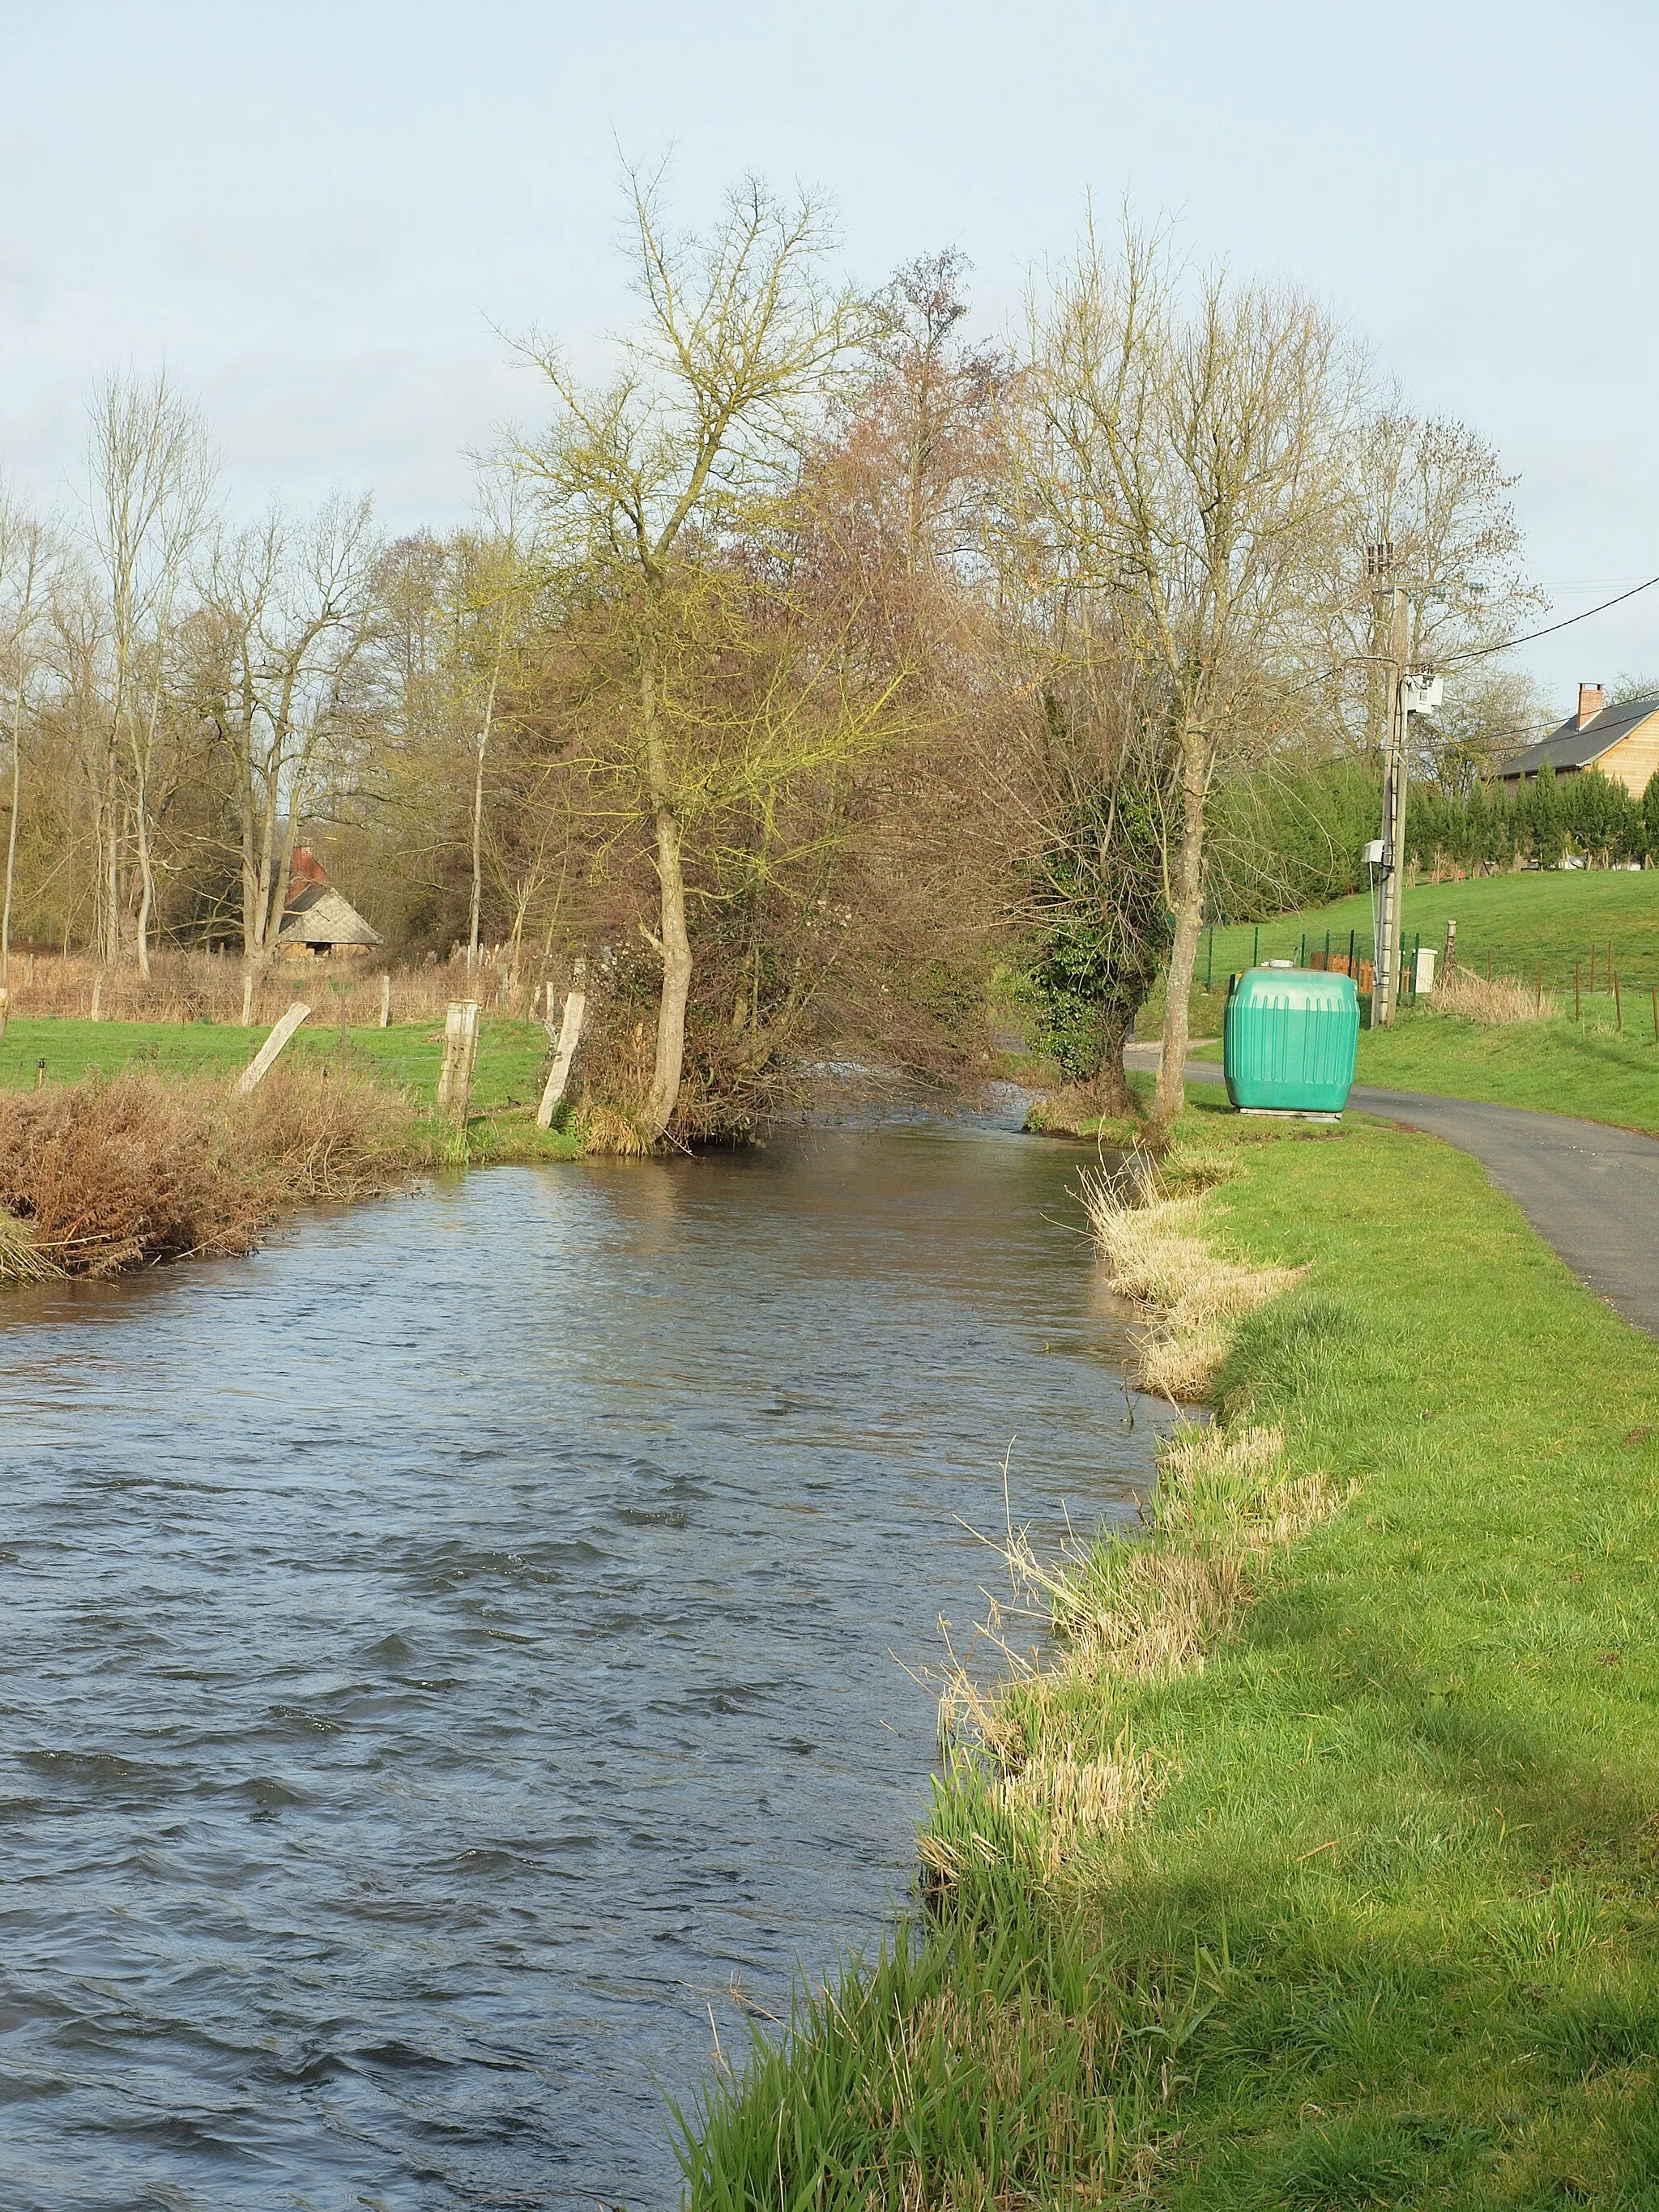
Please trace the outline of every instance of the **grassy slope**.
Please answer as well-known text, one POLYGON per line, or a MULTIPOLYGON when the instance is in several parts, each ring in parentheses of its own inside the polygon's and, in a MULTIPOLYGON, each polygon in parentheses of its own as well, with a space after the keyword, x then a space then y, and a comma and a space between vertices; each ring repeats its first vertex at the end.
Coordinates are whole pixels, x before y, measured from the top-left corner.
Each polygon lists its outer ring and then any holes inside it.
MULTIPOLYGON (((1659 981, 1659 870, 1632 873, 1607 872, 1536 872, 1418 887, 1404 894, 1404 928, 1407 942, 1419 933, 1424 944, 1441 951, 1449 919, 1457 920, 1460 961, 1483 970, 1490 951, 1497 971, 1533 975, 1541 955, 1545 981, 1571 986, 1575 960, 1581 963, 1587 981, 1592 948, 1596 954, 1598 983, 1610 939, 1615 966, 1643 985, 1659 981)), ((1369 898, 1364 895, 1329 906, 1262 923, 1260 931, 1261 957, 1295 957, 1305 934, 1308 951, 1322 952, 1328 930, 1334 951, 1346 951, 1350 931, 1356 932, 1367 952, 1372 922, 1369 898)), ((1213 973, 1224 985, 1228 971, 1249 964, 1255 939, 1254 925, 1240 925, 1215 930, 1213 973)), ((1199 972, 1203 976, 1206 939, 1200 941, 1199 972)))
POLYGON ((1287 1134, 1242 1150, 1243 1174, 1207 1203, 1223 1240, 1246 1255, 1308 1266, 1307 1279, 1243 1324, 1226 1380, 1231 1409, 1284 1422, 1293 1464, 1360 1486, 1338 1519, 1261 1565, 1255 1601, 1200 1674, 1106 1682, 1072 1699, 1077 1755, 1102 1758, 1125 1740, 1169 1764, 1170 1786, 1141 1828, 1096 1857, 1082 1895, 1035 1889, 988 1855, 978 1889, 920 1956, 884 1963, 716 2113, 693 2201, 703 2206, 1131 2203, 1181 2208, 1659 2206, 1659 1349, 1580 1289, 1470 1159, 1425 1137, 1358 1124, 1317 1141, 1287 1134), (925 2191, 875 2177, 919 2169, 925 2191), (991 2057, 973 2023, 997 2024, 991 2057))
MULTIPOLYGON (((267 1031, 228 1024, 97 1023, 64 1018, 14 1018, 0 1041, 0 1089, 33 1089, 43 1058, 47 1084, 73 1084, 85 1077, 135 1066, 173 1074, 228 1075, 250 1061, 267 1031)), ((548 1050, 545 1031, 537 1024, 486 1015, 481 1028, 469 1142, 474 1157, 564 1158, 578 1149, 570 1139, 535 1130, 529 1111, 536 1103, 548 1050), (503 1112, 514 1105, 526 1109, 520 1116, 503 1112)), ((441 1029, 425 1023, 349 1031, 349 1064, 404 1091, 419 1108, 433 1105, 441 1058, 441 1029)), ((338 1063, 339 1028, 313 1022, 298 1031, 283 1056, 298 1064, 338 1063)))

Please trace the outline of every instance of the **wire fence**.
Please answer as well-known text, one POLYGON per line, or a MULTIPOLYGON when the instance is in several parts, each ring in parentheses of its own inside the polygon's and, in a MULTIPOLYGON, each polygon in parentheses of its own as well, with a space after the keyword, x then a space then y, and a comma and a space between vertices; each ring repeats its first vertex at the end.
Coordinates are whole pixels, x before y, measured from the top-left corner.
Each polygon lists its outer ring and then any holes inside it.
MULTIPOLYGON (((1513 944, 1486 947, 1466 939, 1407 933, 1402 940, 1400 1004, 1425 1002, 1451 974, 1508 985, 1531 996, 1539 1013, 1556 1013, 1591 1030, 1601 1030, 1659 1045, 1659 959, 1651 948, 1620 947, 1614 938, 1587 942, 1575 952, 1556 945, 1519 952, 1513 944), (1432 954, 1432 982, 1419 954, 1432 954)), ((1350 975, 1363 996, 1375 987, 1376 940, 1370 930, 1305 930, 1291 922, 1208 927, 1200 943, 1195 984, 1209 994, 1226 991, 1235 973, 1270 963, 1350 975)))

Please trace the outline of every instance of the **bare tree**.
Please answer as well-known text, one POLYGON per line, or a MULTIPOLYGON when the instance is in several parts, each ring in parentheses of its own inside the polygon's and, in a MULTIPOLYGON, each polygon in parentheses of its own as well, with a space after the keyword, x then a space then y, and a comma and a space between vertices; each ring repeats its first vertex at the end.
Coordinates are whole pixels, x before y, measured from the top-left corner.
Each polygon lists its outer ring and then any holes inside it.
POLYGON ((0 644, 3 645, 9 697, 11 771, 3 898, 0 902, 0 1027, 3 1026, 3 996, 9 981, 9 962, 20 825, 21 822, 26 726, 32 684, 39 661, 41 628, 48 611, 59 550, 48 527, 0 491, 0 644))
POLYGON ((152 841, 150 780, 175 605, 213 496, 216 472, 199 415, 171 391, 164 374, 145 382, 115 375, 95 387, 89 407, 88 483, 91 535, 109 603, 112 669, 102 799, 105 894, 104 941, 107 957, 120 955, 121 850, 130 839, 137 868, 139 890, 133 942, 140 971, 149 973, 149 935, 156 891, 152 841), (120 787, 124 750, 131 781, 125 795, 120 787))
POLYGON ((629 253, 646 313, 643 334, 624 345, 622 374, 602 391, 581 387, 551 347, 534 341, 524 349, 550 380, 557 412, 545 437, 518 447, 517 462, 538 494, 544 531, 559 558, 584 566, 617 612, 617 641, 632 672, 626 740, 640 815, 649 821, 658 885, 661 988, 645 1134, 653 1140, 665 1130, 678 1098, 693 961, 685 908, 684 815, 707 782, 696 721, 664 713, 665 664, 690 635, 678 591, 690 550, 728 544, 791 479, 803 428, 863 330, 863 315, 851 295, 826 287, 817 272, 828 240, 820 210, 805 197, 787 207, 754 179, 732 191, 716 228, 704 240, 668 228, 656 175, 629 173, 629 253))
POLYGON ((1346 436, 1352 405, 1344 349, 1329 317, 1304 297, 1212 271, 1186 281, 1163 235, 1126 225, 1120 253, 1109 258, 1092 228, 1046 296, 1033 296, 1024 395, 1022 500, 1030 521, 1080 592, 1110 599, 1125 645, 1161 702, 1178 771, 1166 861, 1168 902, 1176 921, 1154 1119, 1164 1127, 1182 1104, 1188 1000, 1202 916, 1206 810, 1219 771, 1271 738, 1308 641, 1310 606, 1344 514, 1346 436))
POLYGON ((299 828, 322 781, 340 766, 357 727, 356 689, 372 633, 379 550, 372 532, 369 500, 336 495, 307 522, 274 507, 258 526, 216 544, 202 584, 203 612, 195 642, 197 696, 231 760, 239 832, 244 958, 251 963, 264 962, 275 950, 299 828))
POLYGON ((1496 449, 1469 426, 1448 418, 1418 418, 1395 399, 1361 423, 1353 447, 1348 516, 1329 575, 1325 640, 1330 707, 1362 750, 1378 759, 1385 745, 1388 718, 1383 672, 1389 644, 1378 633, 1374 591, 1382 582, 1403 586, 1409 597, 1408 656, 1413 665, 1447 672, 1449 718, 1473 727, 1503 725, 1506 710, 1493 699, 1491 649, 1537 618, 1548 605, 1544 592, 1525 575, 1523 539, 1510 496, 1519 478, 1504 472, 1496 449), (1470 654, 1480 655, 1460 678, 1456 664, 1470 654))

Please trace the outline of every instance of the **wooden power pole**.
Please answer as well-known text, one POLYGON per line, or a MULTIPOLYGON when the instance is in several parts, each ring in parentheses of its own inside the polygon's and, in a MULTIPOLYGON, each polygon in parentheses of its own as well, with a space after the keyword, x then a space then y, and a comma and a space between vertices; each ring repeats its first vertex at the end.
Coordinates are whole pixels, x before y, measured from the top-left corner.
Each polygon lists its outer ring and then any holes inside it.
POLYGON ((1398 995, 1407 771, 1404 671, 1409 647, 1407 594, 1401 586, 1389 584, 1373 592, 1380 635, 1386 633, 1385 753, 1382 837, 1381 926, 1376 951, 1371 1019, 1374 1028, 1391 1024, 1398 995))

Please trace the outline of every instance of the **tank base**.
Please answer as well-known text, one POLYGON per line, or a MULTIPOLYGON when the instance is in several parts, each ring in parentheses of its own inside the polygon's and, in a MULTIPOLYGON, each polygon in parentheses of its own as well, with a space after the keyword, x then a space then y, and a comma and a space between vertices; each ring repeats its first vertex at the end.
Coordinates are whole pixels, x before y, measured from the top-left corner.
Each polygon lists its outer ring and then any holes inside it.
POLYGON ((1340 1113, 1285 1109, 1268 1109, 1243 1107, 1237 1109, 1242 1114, 1270 1118, 1288 1118, 1328 1124, 1339 1123, 1341 1118, 1340 1113))

